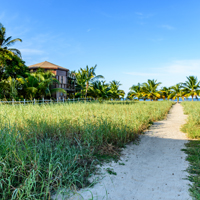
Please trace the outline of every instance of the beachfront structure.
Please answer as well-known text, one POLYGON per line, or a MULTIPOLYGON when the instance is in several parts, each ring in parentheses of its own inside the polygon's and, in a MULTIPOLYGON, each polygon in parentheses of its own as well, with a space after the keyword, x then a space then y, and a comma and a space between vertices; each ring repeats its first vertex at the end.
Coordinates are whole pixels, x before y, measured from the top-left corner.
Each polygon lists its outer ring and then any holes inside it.
POLYGON ((54 64, 47 61, 45 61, 40 63, 39 63, 28 66, 30 72, 34 72, 38 70, 40 68, 45 70, 43 71, 50 71, 55 74, 56 79, 60 82, 60 84, 56 84, 52 85, 52 88, 60 88, 64 89, 67 93, 67 95, 62 93, 58 92, 52 97, 60 99, 63 98, 67 98, 67 96, 71 94, 75 95, 75 82, 76 80, 75 75, 71 74, 70 70, 60 66, 54 64))

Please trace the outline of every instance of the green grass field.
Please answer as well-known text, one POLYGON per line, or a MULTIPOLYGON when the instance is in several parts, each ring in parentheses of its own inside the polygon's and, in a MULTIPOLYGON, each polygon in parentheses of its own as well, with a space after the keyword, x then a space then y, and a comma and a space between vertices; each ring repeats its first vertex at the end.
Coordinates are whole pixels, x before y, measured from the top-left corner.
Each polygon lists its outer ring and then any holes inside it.
POLYGON ((190 165, 187 170, 189 173, 189 179, 192 183, 190 190, 191 194, 194 198, 195 199, 199 200, 200 198, 200 139, 200 102, 182 102, 181 105, 183 105, 184 109, 184 113, 188 115, 187 123, 182 127, 182 131, 186 133, 187 133, 188 137, 196 140, 191 140, 186 144, 186 148, 184 151, 188 154, 187 159, 189 161, 190 165))
POLYGON ((25 106, 21 105, 14 106, 10 105, 0 105, 0 199, 45 199, 50 199, 52 194, 60 189, 65 188, 76 189, 90 185, 88 178, 95 170, 95 166, 101 159, 109 157, 108 155, 118 155, 120 146, 121 148, 127 143, 135 140, 137 136, 150 126, 153 122, 164 118, 172 105, 172 102, 166 101, 161 102, 109 103, 74 103, 43 105, 29 105, 25 106))
POLYGON ((200 102, 182 102, 181 105, 183 105, 184 109, 184 113, 188 115, 188 119, 186 124, 182 127, 182 131, 188 134, 188 137, 194 139, 199 139, 200 137, 200 102))

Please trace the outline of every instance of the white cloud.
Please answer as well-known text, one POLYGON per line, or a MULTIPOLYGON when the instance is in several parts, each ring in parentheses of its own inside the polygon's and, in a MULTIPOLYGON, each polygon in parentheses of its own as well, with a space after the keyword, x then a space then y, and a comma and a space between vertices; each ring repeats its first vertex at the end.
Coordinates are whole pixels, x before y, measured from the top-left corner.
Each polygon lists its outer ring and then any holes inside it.
POLYGON ((164 38, 160 37, 156 38, 150 39, 148 40, 155 42, 159 42, 164 40, 164 38))
POLYGON ((154 16, 156 14, 145 14, 141 12, 135 12, 135 16, 136 14, 138 18, 142 20, 145 19, 147 19, 154 16))
POLYGON ((135 12, 136 15, 142 16, 144 14, 140 12, 135 12))
POLYGON ((0 20, 4 20, 3 19, 5 16, 5 12, 2 12, 0 15, 0 20))
POLYGON ((90 32, 91 30, 92 29, 88 29, 87 32, 90 32))
POLYGON ((184 75, 188 76, 191 75, 195 75, 200 74, 200 60, 177 60, 179 61, 175 61, 162 69, 167 73, 171 74, 184 75))
POLYGON ((124 72, 124 74, 132 75, 137 76, 148 76, 146 77, 153 76, 157 76, 161 74, 155 73, 150 73, 136 72, 124 72))
POLYGON ((168 25, 162 25, 161 27, 165 29, 172 30, 176 29, 172 26, 168 25))
POLYGON ((36 49, 18 49, 20 50, 22 54, 27 55, 34 55, 32 54, 37 55, 41 55, 45 53, 44 51, 36 49))

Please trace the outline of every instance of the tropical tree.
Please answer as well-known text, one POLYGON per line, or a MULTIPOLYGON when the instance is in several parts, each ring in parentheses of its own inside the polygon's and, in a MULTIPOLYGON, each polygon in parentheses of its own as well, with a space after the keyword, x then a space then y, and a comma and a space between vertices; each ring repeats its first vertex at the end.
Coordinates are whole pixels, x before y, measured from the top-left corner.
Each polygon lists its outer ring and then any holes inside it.
POLYGON ((19 41, 19 42, 23 42, 22 41, 20 38, 12 39, 12 36, 8 36, 10 37, 6 38, 6 29, 0 22, 0 54, 2 55, 7 54, 8 56, 8 54, 12 55, 16 55, 20 57, 21 57, 21 53, 18 49, 14 48, 8 48, 12 45, 19 41))
POLYGON ((27 73, 29 73, 29 69, 28 68, 25 64, 25 63, 22 59, 15 55, 13 57, 12 55, 12 60, 7 59, 5 62, 3 67, 0 66, 0 80, 7 79, 8 77, 15 78, 15 79, 20 76, 27 77, 27 73))
POLYGON ((9 77, 10 78, 1 81, 0 84, 0 98, 9 98, 16 99, 16 98, 18 95, 18 89, 20 88, 20 84, 16 79, 9 77))
POLYGON ((85 82, 86 78, 85 77, 85 73, 82 73, 79 69, 77 73, 75 73, 76 75, 76 89, 78 96, 79 96, 83 97, 84 95, 85 90, 86 86, 86 80, 85 82))
POLYGON ((97 98, 101 98, 106 99, 110 97, 111 96, 110 89, 109 85, 104 82, 106 81, 101 81, 97 80, 97 81, 92 82, 89 88, 88 92, 89 96, 91 96, 95 98, 95 99, 97 98))
POLYGON ((23 87, 23 95, 27 97, 28 98, 34 98, 39 97, 50 96, 53 94, 51 93, 60 92, 66 94, 66 92, 64 89, 60 88, 52 88, 53 83, 55 83, 59 84, 59 81, 55 78, 53 77, 55 76, 53 73, 49 72, 36 72, 34 73, 28 74, 28 76, 27 78, 21 77, 17 79, 22 85, 23 87))
POLYGON ((127 96, 128 100, 129 99, 137 98, 138 100, 142 98, 143 98, 143 96, 142 87, 140 83, 137 84, 139 85, 134 85, 128 89, 130 89, 130 91, 127 96))
POLYGON ((183 85, 183 89, 185 93, 186 98, 187 97, 191 96, 192 98, 192 102, 194 97, 198 98, 197 97, 200 93, 200 81, 198 81, 197 77, 191 76, 190 76, 185 78, 187 78, 187 81, 186 82, 181 85, 183 85))
POLYGON ((175 100, 176 99, 177 99, 177 103, 179 103, 179 98, 182 98, 183 101, 185 96, 185 91, 184 93, 182 83, 179 83, 175 85, 171 87, 170 86, 171 93, 168 98, 171 99, 175 100))
POLYGON ((158 81, 153 79, 153 80, 148 79, 147 83, 143 83, 142 86, 142 91, 141 89, 143 96, 144 97, 145 97, 151 100, 151 101, 154 100, 158 100, 161 96, 161 95, 157 88, 158 88, 158 86, 162 83, 160 82, 156 82, 158 81))
POLYGON ((85 92, 85 99, 87 96, 88 90, 90 83, 93 83, 91 82, 95 81, 100 78, 105 78, 101 75, 96 75, 95 71, 97 66, 96 64, 94 67, 89 68, 88 65, 87 65, 85 69, 81 68, 76 74, 77 84, 81 89, 81 93, 85 92))
POLYGON ((164 100, 167 99, 169 100, 169 96, 171 93, 171 92, 170 88, 166 87, 162 87, 160 91, 161 92, 161 96, 164 100))
POLYGON ((118 99, 123 98, 125 94, 124 90, 120 90, 119 88, 121 85, 119 81, 114 80, 112 81, 111 81, 109 85, 110 88, 109 93, 110 91, 110 96, 114 99, 118 99))
POLYGON ((21 58, 21 53, 18 49, 14 48, 10 48, 10 46, 14 45, 17 42, 22 42, 22 40, 20 38, 12 39, 12 37, 6 37, 6 29, 0 22, 0 80, 6 79, 11 76, 12 78, 16 78, 18 74, 19 75, 24 76, 28 69, 25 65, 25 63, 21 58))

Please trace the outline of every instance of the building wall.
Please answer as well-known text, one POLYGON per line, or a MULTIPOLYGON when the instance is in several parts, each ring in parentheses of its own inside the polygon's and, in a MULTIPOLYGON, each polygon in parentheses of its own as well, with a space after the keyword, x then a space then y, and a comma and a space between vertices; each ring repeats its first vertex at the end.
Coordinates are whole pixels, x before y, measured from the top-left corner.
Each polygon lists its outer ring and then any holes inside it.
POLYGON ((57 75, 60 76, 67 76, 67 71, 61 70, 55 70, 57 71, 57 75))

